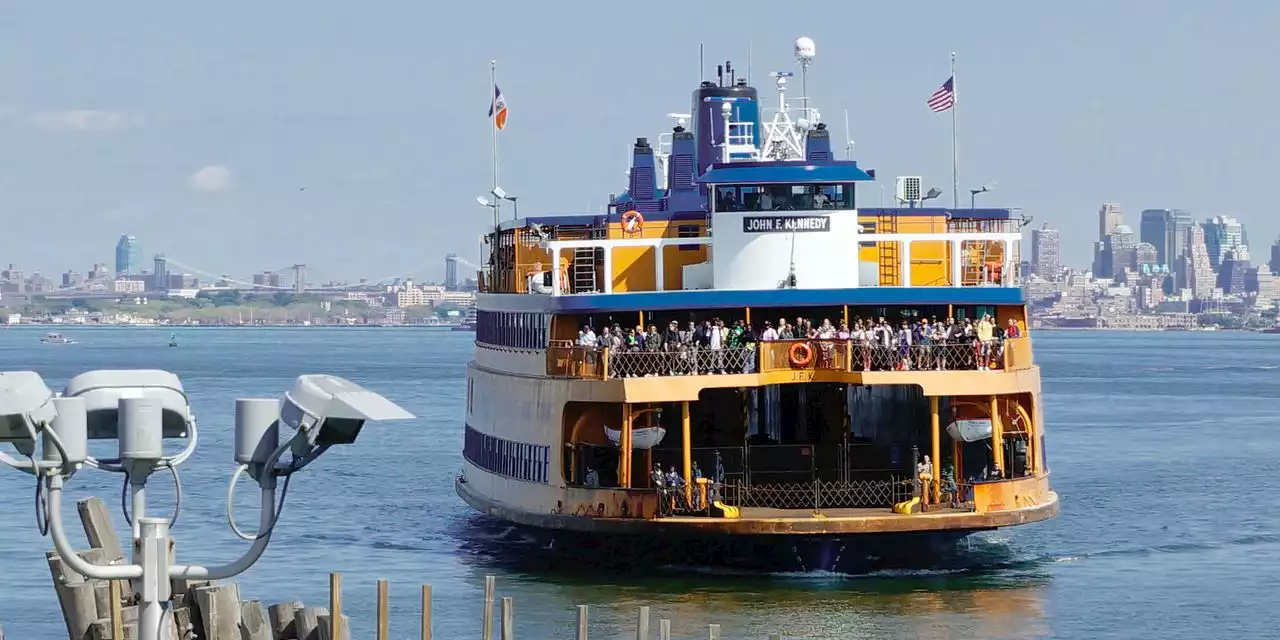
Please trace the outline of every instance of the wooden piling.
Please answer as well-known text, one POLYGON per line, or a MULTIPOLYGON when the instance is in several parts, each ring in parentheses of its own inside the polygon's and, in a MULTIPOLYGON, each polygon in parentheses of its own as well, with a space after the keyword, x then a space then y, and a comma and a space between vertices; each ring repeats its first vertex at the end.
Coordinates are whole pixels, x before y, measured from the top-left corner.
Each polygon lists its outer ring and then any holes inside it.
POLYGON ((659 640, 671 640, 671 621, 668 619, 659 619, 659 640))
POLYGON ((588 640, 588 605, 578 605, 577 629, 576 636, 577 640, 588 640))
POLYGON ((241 640, 273 640, 272 628, 265 609, 259 600, 241 602, 241 640))
POLYGON ((502 606, 501 629, 501 640, 514 640, 514 614, 513 599, 510 597, 503 597, 501 601, 502 606))
POLYGON ((341 596, 341 574, 334 572, 330 574, 329 586, 330 588, 329 607, 330 613, 330 619, 328 627, 328 640, 348 640, 342 629, 341 596))
POLYGON ((123 617, 121 609, 121 598, 122 596, 119 582, 111 580, 108 585, 109 610, 113 639, 121 639, 124 637, 123 624, 123 617))
POLYGON ((319 615, 328 615, 328 610, 322 607, 312 607, 308 606, 298 609, 295 613, 295 629, 297 640, 318 640, 319 636, 318 628, 319 624, 319 615))
POLYGON ((241 640, 241 610, 237 585, 233 583, 201 587, 194 589, 194 599, 204 631, 203 640, 241 640))
POLYGON ((267 611, 274 640, 296 640, 298 636, 295 621, 296 612, 304 607, 301 601, 294 601, 271 605, 267 611))
POLYGON ((432 640, 432 586, 423 584, 421 596, 421 640, 432 640))
POLYGON ((496 577, 492 575, 487 575, 485 579, 484 596, 484 611, 482 617, 482 640, 492 640, 494 595, 496 577))
POLYGON ((651 640, 650 631, 650 606, 641 606, 639 609, 639 615, 637 623, 637 640, 651 640))
POLYGON ((345 615, 323 614, 319 616, 318 635, 319 640, 344 640, 350 637, 349 618, 345 615))
POLYGON ((389 582, 385 579, 380 579, 377 581, 376 640, 389 640, 389 582))

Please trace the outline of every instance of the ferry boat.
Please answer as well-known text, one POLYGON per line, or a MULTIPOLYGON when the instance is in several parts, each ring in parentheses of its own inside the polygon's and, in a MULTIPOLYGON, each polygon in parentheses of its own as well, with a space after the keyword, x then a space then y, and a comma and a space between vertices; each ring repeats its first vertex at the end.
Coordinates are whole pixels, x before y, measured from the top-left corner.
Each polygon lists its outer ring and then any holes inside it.
POLYGON ((755 569, 858 571, 939 561, 970 533, 1049 520, 1060 511, 1046 458, 1040 370, 1032 356, 1026 301, 1018 278, 1022 217, 1013 208, 951 209, 923 206, 918 177, 896 179, 897 208, 866 207, 881 197, 874 170, 834 157, 829 130, 814 109, 788 105, 785 73, 776 74, 777 108, 765 108, 754 89, 727 64, 693 91, 691 108, 655 146, 640 137, 633 146, 628 188, 597 215, 539 215, 500 223, 487 233, 488 262, 480 272, 474 361, 468 363, 463 464, 454 486, 466 504, 546 538, 554 548, 601 558, 736 566, 755 569))
POLYGON ((470 308, 467 312, 460 324, 451 327, 453 331, 457 331, 476 332, 478 312, 475 308, 470 308))

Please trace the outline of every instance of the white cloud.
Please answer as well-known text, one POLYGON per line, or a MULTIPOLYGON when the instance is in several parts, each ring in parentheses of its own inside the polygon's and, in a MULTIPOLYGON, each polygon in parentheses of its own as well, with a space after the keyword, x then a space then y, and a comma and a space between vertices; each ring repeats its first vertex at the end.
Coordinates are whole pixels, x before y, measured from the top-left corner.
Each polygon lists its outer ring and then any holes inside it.
POLYGON ((190 187, 196 191, 209 192, 223 191, 231 186, 231 171, 223 165, 208 165, 198 170, 190 176, 189 181, 190 187))
POLYGON ((49 132, 111 132, 123 129, 132 124, 130 118, 123 114, 111 111, 85 109, 36 112, 27 118, 27 122, 31 125, 49 132))

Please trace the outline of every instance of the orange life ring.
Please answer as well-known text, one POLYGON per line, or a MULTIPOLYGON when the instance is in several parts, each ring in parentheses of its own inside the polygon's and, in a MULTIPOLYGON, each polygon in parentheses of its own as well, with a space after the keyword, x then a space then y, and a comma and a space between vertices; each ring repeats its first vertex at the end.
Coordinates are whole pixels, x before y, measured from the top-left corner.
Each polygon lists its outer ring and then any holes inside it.
POLYGON ((800 368, 806 367, 813 362, 814 356, 814 349, 806 342, 797 342, 791 346, 788 352, 788 358, 790 363, 793 367, 800 368))
POLYGON ((621 219, 623 232, 637 234, 641 232, 643 228, 644 220, 643 216, 637 210, 630 210, 623 214, 621 219))

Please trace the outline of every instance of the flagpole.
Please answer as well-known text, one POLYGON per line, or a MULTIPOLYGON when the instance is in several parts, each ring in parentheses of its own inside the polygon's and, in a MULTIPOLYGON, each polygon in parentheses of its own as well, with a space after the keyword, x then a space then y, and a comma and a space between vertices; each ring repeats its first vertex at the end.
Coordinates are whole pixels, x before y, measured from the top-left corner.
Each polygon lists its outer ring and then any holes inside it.
POLYGON ((491 102, 494 106, 490 126, 492 133, 492 188, 491 193, 495 233, 499 225, 500 211, 500 199, 493 193, 497 190, 499 183, 499 152, 497 119, 499 115, 497 107, 496 60, 491 60, 491 89, 490 94, 491 102))
POLYGON ((952 153, 953 175, 953 209, 958 208, 959 197, 958 178, 957 124, 957 117, 958 95, 956 79, 956 54, 952 51, 951 56, 952 108, 951 106, 952 120, 952 153))

